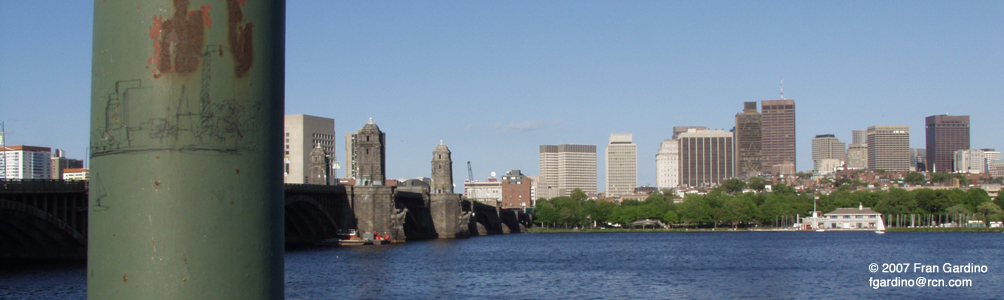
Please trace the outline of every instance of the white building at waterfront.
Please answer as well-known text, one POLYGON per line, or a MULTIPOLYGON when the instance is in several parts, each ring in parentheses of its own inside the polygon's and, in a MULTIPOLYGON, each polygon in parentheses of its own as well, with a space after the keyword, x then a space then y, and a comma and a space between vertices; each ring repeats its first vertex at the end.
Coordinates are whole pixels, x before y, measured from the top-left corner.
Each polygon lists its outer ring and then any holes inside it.
POLYGON ((831 212, 813 217, 807 217, 802 220, 803 229, 809 230, 824 229, 863 230, 876 230, 883 229, 885 226, 879 226, 879 222, 883 222, 881 214, 859 204, 859 208, 839 208, 831 212))

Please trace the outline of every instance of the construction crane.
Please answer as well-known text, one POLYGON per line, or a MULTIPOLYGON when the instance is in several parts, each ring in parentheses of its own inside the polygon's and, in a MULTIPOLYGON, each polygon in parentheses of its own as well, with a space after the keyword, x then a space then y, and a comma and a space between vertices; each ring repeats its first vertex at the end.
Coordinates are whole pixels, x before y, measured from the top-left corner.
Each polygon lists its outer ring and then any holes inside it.
POLYGON ((469 176, 469 180, 470 182, 474 182, 473 174, 472 170, 471 163, 469 160, 467 163, 469 176))

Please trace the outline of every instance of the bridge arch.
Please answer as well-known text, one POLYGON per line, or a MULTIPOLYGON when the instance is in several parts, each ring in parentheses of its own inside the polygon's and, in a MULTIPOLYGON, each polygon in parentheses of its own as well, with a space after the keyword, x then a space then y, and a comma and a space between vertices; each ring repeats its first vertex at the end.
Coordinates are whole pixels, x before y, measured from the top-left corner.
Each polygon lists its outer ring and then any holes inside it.
POLYGON ((71 225, 39 208, 23 203, 0 199, 0 253, 14 257, 50 257, 81 258, 86 256, 87 237, 71 225))
POLYGON ((285 231, 286 243, 296 244, 313 243, 320 242, 324 240, 338 237, 338 225, 334 220, 318 201, 310 197, 302 195, 294 195, 285 199, 284 208, 285 206, 285 231))

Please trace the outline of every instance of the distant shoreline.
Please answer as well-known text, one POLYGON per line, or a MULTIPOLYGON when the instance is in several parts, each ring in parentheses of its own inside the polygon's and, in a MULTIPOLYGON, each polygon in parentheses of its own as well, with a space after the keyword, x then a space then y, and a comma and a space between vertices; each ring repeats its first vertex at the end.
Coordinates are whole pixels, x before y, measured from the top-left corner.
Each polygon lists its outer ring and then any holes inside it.
MULTIPOLYGON (((656 229, 635 229, 615 228, 601 229, 597 228, 563 229, 554 229, 532 228, 527 230, 528 233, 586 233, 623 232, 815 232, 812 230, 789 230, 768 228, 758 229, 741 229, 733 230, 729 227, 715 228, 717 229, 707 228, 686 228, 656 229)), ((1001 233, 1004 229, 1000 228, 933 228, 927 227, 919 228, 911 228, 887 228, 885 232, 973 232, 996 233, 1001 233)), ((825 232, 869 232, 875 230, 854 230, 826 229, 825 232)))

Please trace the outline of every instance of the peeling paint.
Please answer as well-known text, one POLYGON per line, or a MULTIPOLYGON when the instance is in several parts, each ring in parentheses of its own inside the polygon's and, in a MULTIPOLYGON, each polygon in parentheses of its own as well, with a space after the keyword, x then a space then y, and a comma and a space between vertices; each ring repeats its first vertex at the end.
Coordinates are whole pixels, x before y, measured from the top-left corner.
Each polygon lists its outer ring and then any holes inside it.
POLYGON ((209 11, 212 5, 200 5, 199 11, 188 11, 189 0, 174 0, 174 15, 166 20, 160 15, 153 15, 153 23, 149 28, 149 34, 153 41, 154 53, 148 60, 146 64, 156 66, 151 71, 155 79, 170 73, 181 75, 189 74, 198 68, 200 59, 200 52, 204 43, 205 29, 212 27, 209 11))
POLYGON ((254 24, 249 21, 242 29, 243 19, 243 12, 241 7, 245 5, 245 0, 228 0, 227 5, 229 30, 228 31, 228 39, 231 50, 235 60, 235 72, 237 77, 241 77, 245 76, 251 67, 253 60, 253 44, 252 40, 254 24))

